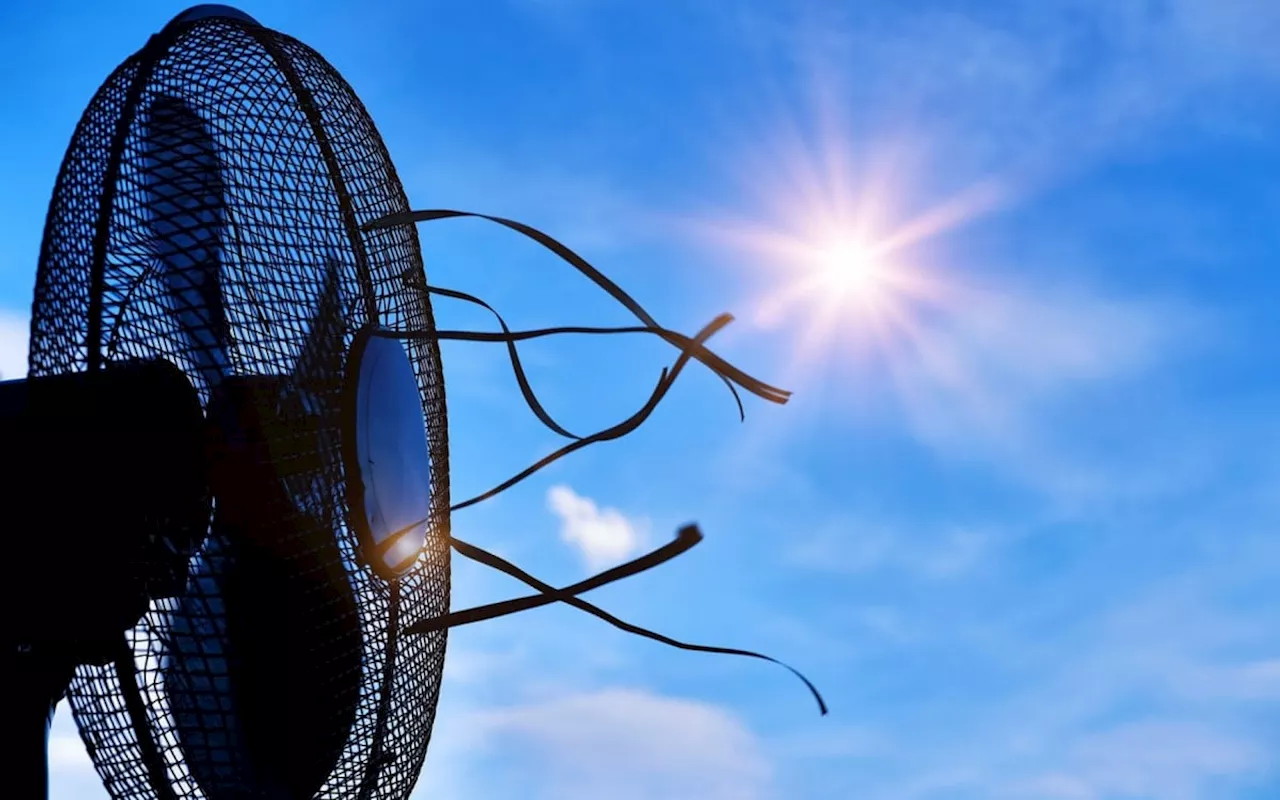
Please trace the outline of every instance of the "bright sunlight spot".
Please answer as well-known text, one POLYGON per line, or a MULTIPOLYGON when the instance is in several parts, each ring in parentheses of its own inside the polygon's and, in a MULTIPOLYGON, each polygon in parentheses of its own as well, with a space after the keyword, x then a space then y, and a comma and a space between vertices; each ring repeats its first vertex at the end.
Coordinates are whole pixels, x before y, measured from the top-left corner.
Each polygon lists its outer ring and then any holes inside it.
POLYGON ((851 239, 835 240, 819 249, 817 263, 821 278, 826 287, 842 296, 848 296, 861 301, 868 301, 882 286, 883 265, 879 264, 872 249, 859 241, 851 239))

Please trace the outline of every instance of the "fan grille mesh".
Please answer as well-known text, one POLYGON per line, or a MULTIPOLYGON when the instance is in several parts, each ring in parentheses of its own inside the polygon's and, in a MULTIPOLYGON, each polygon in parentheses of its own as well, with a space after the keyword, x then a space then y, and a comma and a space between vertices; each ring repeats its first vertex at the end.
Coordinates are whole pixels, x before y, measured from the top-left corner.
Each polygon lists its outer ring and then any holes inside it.
MULTIPOLYGON (((196 345, 179 331, 148 226, 143 109, 161 95, 180 99, 204 120, 219 152, 227 216, 221 234, 222 284, 230 332, 231 373, 244 376, 289 374, 296 368, 323 290, 326 260, 338 261, 344 319, 342 354, 362 325, 430 329, 434 326, 416 233, 401 227, 359 232, 359 224, 408 208, 403 190, 373 123, 349 86, 314 50, 278 32, 228 19, 216 18, 170 26, 114 72, 95 95, 78 125, 62 166, 49 210, 33 308, 30 375, 37 376, 84 370, 114 359, 163 357, 184 368, 207 404, 211 388, 197 369, 196 345)), ((447 447, 444 387, 437 344, 415 340, 407 345, 418 376, 432 460, 431 504, 434 515, 423 556, 395 590, 355 562, 355 534, 347 528, 337 420, 327 416, 312 452, 291 470, 290 488, 318 511, 336 507, 328 522, 337 533, 341 564, 356 590, 363 630, 362 677, 355 726, 319 797, 405 798, 421 769, 434 717, 445 652, 444 633, 402 638, 387 647, 394 613, 400 627, 448 611, 449 584, 447 447), (391 656, 394 681, 383 684, 391 656)), ((187 767, 166 690, 164 666, 175 646, 170 623, 176 600, 154 600, 150 612, 127 634, 136 678, 116 664, 80 667, 69 691, 74 717, 107 790, 116 798, 205 797, 187 767), (159 787, 143 756, 150 739, 164 767, 159 787), (131 708, 121 678, 137 684, 143 705, 131 708)), ((343 374, 303 360, 298 380, 333 404, 340 402, 343 374)), ((216 583, 198 582, 188 585, 213 623, 223 610, 216 583)), ((215 652, 206 659, 211 676, 221 669, 215 652)))

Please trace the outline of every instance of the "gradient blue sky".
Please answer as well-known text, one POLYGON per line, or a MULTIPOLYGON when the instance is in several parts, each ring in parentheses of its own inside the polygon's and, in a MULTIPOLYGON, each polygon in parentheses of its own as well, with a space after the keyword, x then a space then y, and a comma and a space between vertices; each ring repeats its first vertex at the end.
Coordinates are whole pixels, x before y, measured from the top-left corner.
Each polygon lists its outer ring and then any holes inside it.
MULTIPOLYGON (((570 610, 553 608, 454 632, 433 745, 415 797, 977 800, 1246 800, 1280 797, 1280 447, 1280 373, 1278 144, 1280 5, 1262 0, 1045 0, 1039 3, 524 0, 476 3, 244 2, 243 9, 316 47, 348 78, 380 126, 415 207, 462 207, 516 217, 562 237, 629 289, 667 325, 692 331, 723 309, 740 318, 715 343, 735 364, 797 393, 785 408, 750 401, 744 426, 714 378, 694 368, 640 433, 581 453, 454 521, 459 533, 559 583, 698 520, 708 541, 678 562, 596 594, 615 613, 683 638, 764 650, 798 665, 824 689, 833 713, 820 719, 798 682, 761 662, 681 653, 625 636, 570 610), (779 231, 833 212, 843 197, 875 210, 885 230, 922 217, 938 230, 892 256, 948 288, 935 303, 892 296, 902 324, 875 336, 874 315, 851 303, 819 343, 806 333, 820 297, 771 322, 759 310, 797 274, 764 253, 727 244, 723 230, 779 231)), ((19 373, 45 203, 76 118, 101 79, 184 4, 19 2, 0 5, 0 264, 0 372, 19 373)), ((627 315, 554 259, 497 227, 446 221, 422 230, 430 281, 486 296, 515 326, 627 322, 627 315)), ((447 346, 454 493, 478 492, 557 444, 524 409, 500 348, 447 346)), ((671 354, 652 341, 542 342, 526 350, 534 384, 557 416, 584 432, 630 414, 671 354)), ((96 780, 64 712, 52 742, 54 798, 94 798, 96 780)), ((520 592, 505 578, 459 563, 454 604, 463 606, 520 592)), ((466 308, 439 308, 446 327, 492 324, 466 308)))

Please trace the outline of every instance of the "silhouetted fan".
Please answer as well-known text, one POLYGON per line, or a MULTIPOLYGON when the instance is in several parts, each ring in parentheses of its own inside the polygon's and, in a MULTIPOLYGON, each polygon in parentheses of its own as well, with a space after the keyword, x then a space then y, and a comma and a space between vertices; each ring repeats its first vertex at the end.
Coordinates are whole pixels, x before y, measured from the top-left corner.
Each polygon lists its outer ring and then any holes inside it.
POLYGON ((778 403, 788 396, 730 366, 703 343, 731 319, 721 315, 694 338, 661 327, 631 298, 563 244, 520 222, 485 216, 550 248, 625 305, 642 323, 628 328, 558 328, 502 333, 436 330, 431 294, 485 305, 473 296, 427 285, 414 222, 475 214, 411 210, 384 146, 364 108, 341 77, 314 50, 226 6, 197 6, 176 17, 106 79, 79 122, 60 171, 48 214, 33 306, 28 379, 0 383, 0 431, 12 477, 4 484, 5 507, 30 509, 27 529, 10 528, 5 607, 13 681, 7 717, 18 732, 17 762, 32 769, 8 780, 17 797, 45 793, 44 743, 54 704, 67 695, 82 737, 107 790, 116 798, 404 798, 422 768, 439 695, 447 628, 562 601, 633 632, 686 649, 763 656, 678 642, 614 618, 577 595, 669 560, 701 540, 692 524, 663 548, 577 584, 556 589, 450 533, 450 512, 486 499, 570 451, 627 434, 645 420, 690 359, 701 361, 726 382, 778 403), (450 505, 441 339, 504 342, 524 397, 541 421, 571 442, 487 493, 450 505), (515 343, 551 333, 656 334, 682 351, 642 408, 627 420, 590 436, 572 435, 549 416, 528 387, 515 343), (450 613, 450 548, 526 582, 536 595, 450 613))

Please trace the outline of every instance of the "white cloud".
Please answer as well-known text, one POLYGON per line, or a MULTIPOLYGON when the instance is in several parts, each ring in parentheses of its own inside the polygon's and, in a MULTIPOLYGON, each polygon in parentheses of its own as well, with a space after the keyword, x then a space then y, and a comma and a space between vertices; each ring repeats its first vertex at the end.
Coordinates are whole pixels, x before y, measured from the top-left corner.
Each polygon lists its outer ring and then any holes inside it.
POLYGON ((769 796, 772 770, 758 739, 742 722, 718 707, 701 702, 667 697, 638 689, 616 688, 562 695, 540 702, 475 713, 472 721, 489 747, 510 747, 532 755, 531 784, 521 788, 520 797, 572 800, 606 797, 631 800, 694 796, 708 800, 747 800, 769 796))
POLYGON ((1035 777, 1022 787, 1047 800, 1101 800, 1118 797, 1150 797, 1165 800, 1195 800, 1221 796, 1214 791, 1214 781, 1258 770, 1266 765, 1266 751, 1255 743, 1196 723, 1164 721, 1144 721, 1126 724, 1082 738, 1065 757, 1069 768, 1035 777))
POLYGON ((548 507, 560 518, 561 539, 578 551, 589 569, 599 569, 621 562, 639 551, 645 538, 641 526, 614 508, 601 508, 592 500, 577 494, 568 486, 559 485, 551 488, 547 495, 548 507))
POLYGON ((25 377, 27 370, 29 323, 27 316, 8 311, 0 310, 0 380, 7 380, 25 377))
POLYGON ((58 706, 48 740, 49 784, 49 800, 105 800, 108 796, 79 736, 68 702, 64 699, 58 706))
POLYGON ((48 754, 49 766, 51 770, 93 770, 93 765, 79 736, 73 734, 69 735, 62 734, 49 737, 48 744, 48 754))

